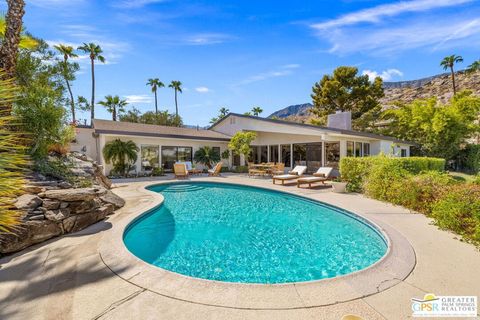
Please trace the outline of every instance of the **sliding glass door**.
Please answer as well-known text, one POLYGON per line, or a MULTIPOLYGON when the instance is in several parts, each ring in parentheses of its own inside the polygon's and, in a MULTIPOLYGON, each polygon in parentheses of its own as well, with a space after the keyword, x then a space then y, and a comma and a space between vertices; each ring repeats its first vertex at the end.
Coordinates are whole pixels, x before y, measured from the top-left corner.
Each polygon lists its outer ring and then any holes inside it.
POLYGON ((338 168, 339 167, 340 155, 340 142, 325 142, 325 166, 328 167, 338 168))
POLYGON ((279 162, 279 150, 278 145, 271 145, 270 148, 270 162, 275 162, 275 163, 279 162))
POLYGON ((167 171, 172 171, 174 163, 179 161, 183 162, 188 161, 193 162, 193 156, 192 147, 179 147, 163 146, 162 149, 162 164, 163 168, 167 171))
POLYGON ((307 172, 310 173, 314 172, 322 166, 322 143, 311 143, 307 144, 293 144, 293 149, 294 167, 299 165, 303 166, 307 166, 307 172))
POLYGON ((291 167, 291 145, 289 144, 285 145, 281 145, 281 157, 280 161, 284 163, 285 167, 291 167))

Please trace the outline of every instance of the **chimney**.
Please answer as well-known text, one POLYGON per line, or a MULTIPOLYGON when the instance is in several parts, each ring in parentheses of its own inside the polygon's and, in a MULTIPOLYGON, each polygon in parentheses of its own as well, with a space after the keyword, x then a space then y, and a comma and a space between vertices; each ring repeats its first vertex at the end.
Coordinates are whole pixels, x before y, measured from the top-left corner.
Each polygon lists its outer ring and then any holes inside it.
POLYGON ((338 111, 334 114, 332 114, 328 115, 327 126, 327 127, 345 130, 352 130, 351 117, 351 112, 344 112, 338 111))

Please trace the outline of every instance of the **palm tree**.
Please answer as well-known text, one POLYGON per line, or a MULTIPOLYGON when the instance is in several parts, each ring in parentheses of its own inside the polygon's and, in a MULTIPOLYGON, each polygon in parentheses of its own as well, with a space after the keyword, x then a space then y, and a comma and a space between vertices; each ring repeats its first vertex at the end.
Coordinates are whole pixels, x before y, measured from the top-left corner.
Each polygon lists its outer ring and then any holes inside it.
POLYGON ((25 4, 24 0, 7 0, 8 8, 5 21, 4 37, 0 49, 0 68, 4 70, 7 77, 13 77, 15 73, 16 69, 18 49, 21 40, 22 26, 22 21, 25 10, 24 11, 25 4))
POLYGON ((114 96, 110 95, 106 95, 104 101, 100 101, 99 104, 103 106, 107 109, 108 112, 112 114, 112 119, 113 121, 117 121, 117 114, 123 112, 125 112, 125 108, 128 104, 126 100, 121 100, 118 95, 114 96))
POLYGON ((263 109, 259 107, 253 107, 251 112, 252 112, 254 116, 259 116, 263 111, 263 109))
POLYGON ((443 68, 445 70, 446 70, 450 69, 451 73, 453 88, 453 92, 455 96, 456 93, 455 77, 454 68, 454 64, 463 62, 463 58, 460 56, 454 55, 453 55, 445 57, 440 64, 443 68))
POLYGON ((177 92, 183 93, 182 92, 182 87, 181 89, 182 83, 179 81, 171 81, 171 84, 170 82, 169 87, 174 89, 175 93, 175 99, 176 113, 177 118, 178 116, 178 109, 177 96, 177 92))
POLYGON ((157 95, 157 89, 165 86, 163 82, 162 82, 157 78, 151 79, 153 78, 149 79, 146 85, 150 85, 155 96, 155 113, 158 114, 157 95))
POLYGON ((230 110, 224 107, 222 107, 219 111, 219 118, 223 118, 227 116, 230 111, 230 110))
POLYGON ((204 146, 197 150, 194 155, 194 161, 198 163, 200 163, 206 166, 210 169, 214 163, 218 163, 220 160, 220 154, 213 149, 213 148, 208 146, 204 146))
POLYGON ((62 44, 58 44, 60 45, 55 45, 54 48, 61 54, 63 54, 64 59, 63 63, 64 73, 63 75, 66 82, 67 86, 70 96, 70 100, 72 116, 72 121, 74 124, 76 123, 75 106, 74 96, 73 95, 69 80, 68 71, 68 59, 71 58, 78 57, 78 55, 74 53, 74 48, 71 46, 64 45, 62 44))
POLYGON ((139 150, 138 146, 134 142, 130 140, 125 142, 119 139, 115 139, 115 140, 108 142, 103 149, 103 155, 107 164, 113 163, 113 169, 115 172, 124 176, 130 171, 130 166, 136 162, 138 156, 137 154, 139 150))
POLYGON ((95 62, 93 61, 97 60, 103 63, 105 63, 105 58, 101 55, 103 51, 99 45, 92 43, 85 43, 77 49, 89 54, 89 55, 91 62, 91 66, 92 88, 92 96, 90 105, 91 111, 91 121, 93 121, 95 114, 94 108, 95 106, 95 74, 94 69, 95 62))
POLYGON ((466 73, 473 73, 477 71, 480 71, 480 60, 476 60, 478 61, 475 61, 470 65, 468 67, 466 71, 468 72, 466 73))

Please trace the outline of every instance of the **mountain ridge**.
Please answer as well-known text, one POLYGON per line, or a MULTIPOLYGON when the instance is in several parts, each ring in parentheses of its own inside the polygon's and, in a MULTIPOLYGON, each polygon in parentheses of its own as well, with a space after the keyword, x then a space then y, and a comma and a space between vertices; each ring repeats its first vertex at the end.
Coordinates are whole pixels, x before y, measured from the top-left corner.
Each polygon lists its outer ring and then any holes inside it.
MULTIPOLYGON (((379 100, 383 108, 391 108, 396 101, 400 101, 409 103, 417 99, 423 99, 435 96, 442 103, 446 103, 453 97, 451 78, 450 72, 436 75, 415 80, 392 82, 384 82, 384 87, 385 97, 379 100)), ((313 116, 309 113, 309 109, 314 106, 310 103, 304 103, 302 104, 292 105, 276 111, 267 117, 270 118, 277 118, 285 120, 304 123, 309 121, 313 116)), ((471 90, 475 94, 480 96, 480 71, 472 74, 466 74, 463 70, 455 73, 456 79, 456 86, 458 91, 465 90, 471 90)))

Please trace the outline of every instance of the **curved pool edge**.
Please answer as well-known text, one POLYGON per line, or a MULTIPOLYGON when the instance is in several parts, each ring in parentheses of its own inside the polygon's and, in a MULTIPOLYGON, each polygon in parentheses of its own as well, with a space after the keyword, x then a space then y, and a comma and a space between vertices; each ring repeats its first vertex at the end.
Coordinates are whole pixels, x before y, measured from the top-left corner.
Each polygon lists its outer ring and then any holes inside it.
MULTIPOLYGON (((416 262, 415 252, 407 239, 390 226, 359 212, 352 212, 337 205, 308 196, 292 190, 284 190, 266 186, 254 186, 290 194, 329 205, 359 217, 376 227, 383 235, 388 243, 388 250, 381 259, 363 270, 337 277, 303 282, 276 284, 237 283, 195 278, 183 275, 154 266, 138 258, 127 249, 123 241, 124 232, 129 225, 163 203, 163 195, 146 189, 155 185, 175 182, 175 180, 133 183, 126 206, 119 211, 119 221, 114 222, 111 232, 104 235, 99 248, 100 256, 107 267, 123 279, 146 290, 171 298, 198 304, 230 308, 249 309, 294 309, 324 306, 358 299, 381 292, 403 281, 414 269, 416 262)), ((245 181, 225 182, 215 178, 202 178, 197 181, 253 186, 245 181)))

